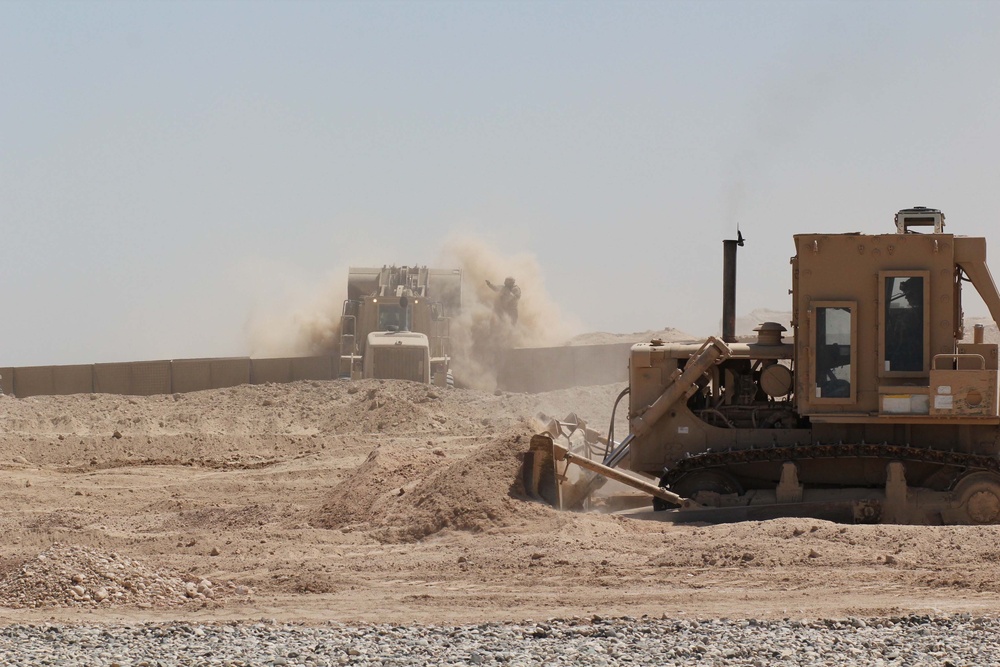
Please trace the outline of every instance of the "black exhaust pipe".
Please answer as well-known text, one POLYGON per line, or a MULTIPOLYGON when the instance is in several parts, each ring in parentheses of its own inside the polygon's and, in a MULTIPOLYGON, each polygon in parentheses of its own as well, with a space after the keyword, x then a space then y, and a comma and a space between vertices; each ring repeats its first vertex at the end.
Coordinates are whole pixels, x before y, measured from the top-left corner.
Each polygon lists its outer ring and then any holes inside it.
POLYGON ((744 245, 745 239, 738 229, 738 238, 734 240, 724 240, 723 297, 722 339, 726 343, 736 343, 736 285, 737 249, 744 245))

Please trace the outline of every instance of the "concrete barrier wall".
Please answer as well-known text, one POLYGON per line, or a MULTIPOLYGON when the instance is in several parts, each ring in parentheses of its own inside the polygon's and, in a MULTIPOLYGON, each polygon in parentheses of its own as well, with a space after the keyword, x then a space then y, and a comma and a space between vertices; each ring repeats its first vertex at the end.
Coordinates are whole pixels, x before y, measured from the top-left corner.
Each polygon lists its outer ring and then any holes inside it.
POLYGON ((326 380, 333 379, 333 356, 325 356, 262 359, 251 359, 251 380, 252 384, 277 383, 284 383, 305 380, 326 380))
POLYGON ((250 383, 250 370, 251 360, 247 358, 229 358, 223 359, 176 360, 171 363, 171 376, 173 392, 180 393, 237 386, 250 383))
POLYGON ((211 371, 208 360, 174 360, 171 365, 171 381, 175 393, 181 393, 211 389, 211 371))
POLYGON ((630 353, 633 343, 617 343, 613 344, 586 346, 576 346, 576 361, 575 386, 584 386, 624 382, 628 381, 628 373, 630 353))
POLYGON ((512 349, 503 354, 498 381, 499 388, 505 391, 535 393, 572 387, 608 384, 627 381, 629 356, 632 343, 614 343, 614 344, 512 349))
POLYGON ((145 396, 172 393, 171 372, 171 362, 167 360, 157 361, 94 364, 93 368, 95 393, 134 395, 141 395, 145 396))
POLYGON ((152 395, 172 393, 171 370, 171 361, 148 361, 129 364, 130 394, 139 395, 152 395))
POLYGON ((20 367, 0 368, 0 386, 5 394, 20 397, 82 393, 102 393, 124 395, 151 395, 177 393, 231 387, 243 384, 273 382, 284 383, 302 380, 333 380, 333 355, 322 356, 264 359, 234 358, 190 359, 111 363, 101 363, 88 365, 20 367))
POLYGON ((317 357, 300 357, 291 359, 293 381, 306 380, 327 380, 336 378, 334 367, 333 356, 319 356, 317 357))
POLYGON ((268 359, 255 359, 251 361, 251 382, 254 384, 277 383, 288 383, 293 381, 293 376, 291 359, 285 358, 270 358, 268 359))
POLYGON ((251 361, 248 357, 238 359, 214 359, 210 363, 211 388, 215 389, 238 386, 244 384, 250 384, 251 372, 251 361))
POLYGON ((71 365, 69 366, 52 366, 22 367, 13 369, 13 393, 18 397, 25 397, 39 395, 64 395, 93 392, 93 365, 71 365))
MULTIPOLYGON (((305 380, 329 380, 335 378, 335 355, 263 359, 237 358, 193 359, 94 364, 90 365, 25 367, 0 369, 3 392, 18 397, 98 392, 127 395, 148 395, 178 393, 230 387, 242 384, 284 383, 305 380)), ((508 350, 503 356, 498 381, 499 388, 508 391, 535 393, 577 386, 587 386, 626 381, 630 343, 508 350)))

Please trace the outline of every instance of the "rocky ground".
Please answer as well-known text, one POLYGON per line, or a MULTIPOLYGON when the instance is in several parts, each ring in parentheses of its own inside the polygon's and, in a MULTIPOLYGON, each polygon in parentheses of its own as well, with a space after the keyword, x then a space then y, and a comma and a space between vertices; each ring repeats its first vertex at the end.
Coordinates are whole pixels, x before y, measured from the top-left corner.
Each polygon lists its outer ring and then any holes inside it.
POLYGON ((604 431, 621 384, 528 395, 438 389, 402 382, 336 381, 238 387, 219 391, 157 397, 88 396, 0 398, 0 483, 5 501, 0 517, 0 659, 7 664, 428 664, 843 664, 836 654, 855 664, 988 664, 996 661, 994 635, 1000 577, 1000 529, 989 527, 848 526, 797 518, 721 526, 678 526, 611 515, 562 513, 525 499, 517 471, 539 411, 560 416, 573 410, 604 431))
POLYGON ((591 618, 553 619, 537 622, 448 625, 407 625, 279 624, 269 620, 250 623, 203 624, 186 622, 138 625, 15 625, 0 629, 0 656, 16 647, 19 664, 153 667, 166 664, 241 667, 253 665, 361 666, 408 665, 572 665, 603 666, 620 664, 658 666, 710 665, 755 667, 797 665, 941 665, 1000 665, 1000 645, 992 639, 1000 629, 998 621, 960 616, 937 618, 913 615, 871 620, 849 618, 837 621, 759 620, 685 620, 624 617, 616 619, 591 618))

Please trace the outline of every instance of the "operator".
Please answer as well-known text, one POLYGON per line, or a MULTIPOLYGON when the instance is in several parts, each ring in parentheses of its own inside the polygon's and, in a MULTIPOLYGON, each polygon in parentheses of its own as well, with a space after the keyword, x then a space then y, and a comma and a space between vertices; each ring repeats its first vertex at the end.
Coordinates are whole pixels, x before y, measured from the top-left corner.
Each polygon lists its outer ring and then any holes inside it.
POLYGON ((494 309, 497 315, 509 318, 512 324, 516 324, 518 319, 518 302, 521 296, 521 288, 516 286, 514 277, 507 277, 504 282, 503 286, 496 285, 487 279, 486 283, 490 289, 497 293, 494 309))
POLYGON ((919 277, 911 277, 903 280, 898 279, 898 292, 889 298, 890 307, 886 309, 886 346, 885 355, 888 366, 886 370, 895 371, 922 371, 924 364, 923 350, 924 330, 923 299, 923 280, 919 277))

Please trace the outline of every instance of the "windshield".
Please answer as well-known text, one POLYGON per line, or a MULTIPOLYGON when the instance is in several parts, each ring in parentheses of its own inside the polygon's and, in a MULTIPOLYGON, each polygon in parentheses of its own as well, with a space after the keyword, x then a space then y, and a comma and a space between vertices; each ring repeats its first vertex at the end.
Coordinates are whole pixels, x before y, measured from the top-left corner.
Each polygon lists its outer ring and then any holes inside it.
POLYGON ((390 331, 409 330, 409 323, 408 318, 409 312, 397 304, 380 304, 378 308, 378 330, 383 331, 390 331))

